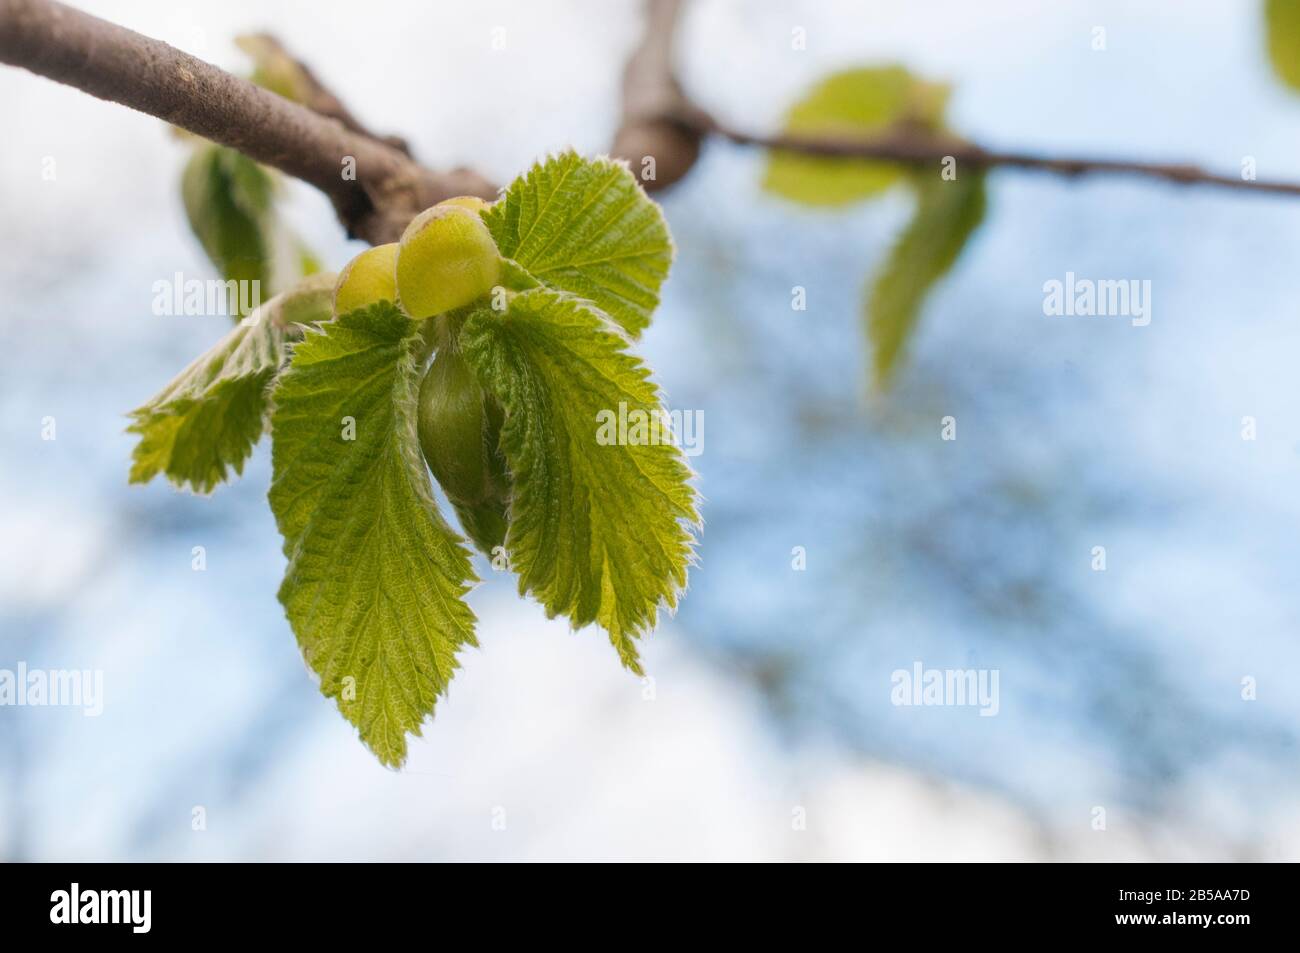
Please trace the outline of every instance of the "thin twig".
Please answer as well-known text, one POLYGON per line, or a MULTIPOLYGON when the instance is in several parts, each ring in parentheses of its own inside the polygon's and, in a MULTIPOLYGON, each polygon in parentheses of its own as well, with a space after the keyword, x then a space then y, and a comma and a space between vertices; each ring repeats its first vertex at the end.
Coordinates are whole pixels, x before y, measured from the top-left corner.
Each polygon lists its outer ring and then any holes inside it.
POLYGON ((756 135, 727 127, 708 118, 700 128, 737 144, 817 156, 887 160, 921 164, 954 158, 958 165, 968 164, 983 168, 1008 167, 1048 172, 1071 177, 1088 174, 1124 174, 1148 177, 1184 185, 1197 184, 1274 194, 1300 195, 1300 183, 1275 180, 1260 180, 1213 173, 1194 165, 1091 158, 1064 158, 1024 152, 991 150, 961 140, 928 134, 921 130, 905 129, 875 139, 809 137, 756 135))
POLYGON ((764 135, 733 128, 714 119, 685 95, 674 75, 673 37, 684 6, 681 0, 647 0, 646 32, 628 62, 624 79, 624 118, 613 154, 632 160, 634 172, 643 156, 656 156, 659 169, 658 180, 644 182, 648 190, 665 187, 685 176, 697 159, 701 141, 713 135, 736 144, 816 156, 896 161, 914 164, 939 163, 949 158, 981 168, 1006 167, 1043 171, 1068 176, 1103 173, 1136 175, 1184 185, 1196 184, 1273 194, 1300 195, 1300 183, 1252 179, 1213 173, 1194 165, 1097 158, 1056 157, 1025 152, 992 150, 952 137, 935 135, 913 125, 904 125, 875 138, 764 135))

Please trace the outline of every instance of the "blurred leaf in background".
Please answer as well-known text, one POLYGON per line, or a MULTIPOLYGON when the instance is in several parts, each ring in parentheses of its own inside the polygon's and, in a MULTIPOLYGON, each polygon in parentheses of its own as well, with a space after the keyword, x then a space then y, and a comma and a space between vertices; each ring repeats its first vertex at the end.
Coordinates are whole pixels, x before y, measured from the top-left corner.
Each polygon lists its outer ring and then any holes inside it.
MULTIPOLYGON (((783 132, 789 135, 851 140, 879 135, 905 123, 932 129, 939 128, 949 92, 946 86, 921 81, 900 66, 860 68, 831 75, 818 84, 787 112, 783 132)), ((797 153, 776 151, 771 154, 763 185, 767 191, 806 205, 836 207, 875 196, 901 180, 905 169, 897 163, 811 156, 797 153)))
MULTIPOLYGON (((774 150, 770 156, 763 184, 765 190, 808 206, 832 208, 875 197, 897 183, 906 183, 916 195, 915 216, 895 244, 884 266, 870 282, 864 305, 867 335, 873 346, 873 373, 877 389, 887 386, 930 288, 950 269, 983 217, 985 206, 984 173, 958 169, 954 160, 937 165, 932 170, 877 160, 817 156, 774 150)), ((944 118, 950 87, 919 79, 900 66, 861 68, 834 74, 822 80, 787 113, 783 134, 799 137, 865 141, 891 134, 905 136, 910 132, 933 136, 945 133, 944 118)))
POLYGON ((270 173, 251 160, 232 150, 210 144, 197 145, 182 174, 182 197, 191 228, 210 259, 227 279, 260 281, 268 286, 271 251, 270 220, 273 216, 273 183, 270 173))
MULTIPOLYGON (((279 219, 275 203, 281 187, 278 174, 236 151, 182 133, 183 140, 194 143, 194 150, 182 173, 181 194, 190 226, 205 252, 225 280, 259 281, 263 301, 322 267, 314 253, 279 219)), ((239 37, 238 44, 255 62, 251 80, 284 97, 300 102, 308 89, 300 66, 263 37, 239 37)), ((229 312, 238 320, 238 309, 229 303, 229 312)))
POLYGON ((866 310, 869 337, 874 347, 873 364, 876 385, 882 388, 887 385, 905 341, 915 325, 921 304, 929 290, 953 265, 971 234, 982 220, 986 203, 984 172, 973 171, 949 181, 927 173, 912 174, 911 181, 918 200, 912 220, 896 241, 883 268, 873 278, 869 286, 866 310))
POLYGON ((1274 70, 1280 80, 1294 90, 1300 91, 1300 0, 1265 0, 1265 19, 1268 54, 1274 70))
POLYGON ((245 34, 236 37, 235 43, 254 62, 254 69, 249 77, 250 81, 293 102, 302 103, 306 101, 311 88, 311 83, 302 66, 266 34, 245 34))

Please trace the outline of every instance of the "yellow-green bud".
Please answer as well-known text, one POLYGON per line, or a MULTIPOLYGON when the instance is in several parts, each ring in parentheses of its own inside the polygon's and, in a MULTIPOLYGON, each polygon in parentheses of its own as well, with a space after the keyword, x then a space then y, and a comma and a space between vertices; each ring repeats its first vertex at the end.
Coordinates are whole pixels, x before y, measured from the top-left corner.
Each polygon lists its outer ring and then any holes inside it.
POLYGON ((397 242, 368 248, 355 257, 341 272, 334 290, 334 309, 336 314, 344 314, 370 305, 382 300, 397 301, 397 295, 395 274, 398 251, 397 242))
POLYGON ((401 305, 412 318, 422 319, 461 307, 489 293, 500 278, 500 255, 489 231, 476 210, 466 207, 464 198, 450 200, 424 211, 409 224, 401 238, 396 265, 396 282, 401 305))

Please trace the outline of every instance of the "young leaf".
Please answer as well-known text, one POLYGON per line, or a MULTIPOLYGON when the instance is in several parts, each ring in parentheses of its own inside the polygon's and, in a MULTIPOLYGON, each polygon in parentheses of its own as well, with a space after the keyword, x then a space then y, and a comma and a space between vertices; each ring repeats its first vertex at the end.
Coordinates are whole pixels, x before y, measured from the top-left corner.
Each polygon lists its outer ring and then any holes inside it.
POLYGON ((1268 54, 1274 70, 1279 79, 1294 90, 1300 90, 1300 0, 1266 0, 1265 14, 1268 54))
POLYGON ((587 159, 570 150, 540 162, 510 185, 500 200, 483 214, 501 254, 519 265, 543 284, 590 300, 635 339, 649 323, 672 260, 673 245, 658 205, 649 199, 625 165, 606 158, 587 159))
MULTIPOLYGON (((948 93, 947 87, 918 80, 901 67, 861 68, 835 74, 823 80, 787 112, 783 132, 796 136, 825 136, 843 138, 865 138, 885 132, 891 125, 907 121, 934 128, 940 127, 948 93)), ((899 164, 848 158, 828 158, 774 150, 769 157, 763 187, 770 192, 808 206, 840 206, 864 199, 882 192, 900 180, 905 170, 899 164)))
POLYGON ((420 327, 388 301, 336 317, 299 343, 274 392, 271 506, 284 539, 289 562, 279 596, 308 665, 320 676, 320 689, 359 730, 362 739, 385 765, 398 766, 406 759, 406 733, 417 735, 453 676, 459 648, 475 644, 474 615, 462 598, 475 580, 466 549, 438 513, 417 438, 417 392, 427 348, 420 327))
POLYGON ((964 172, 955 179, 945 180, 931 172, 912 176, 918 197, 913 219, 896 242, 883 269, 874 280, 867 307, 868 334, 874 347, 874 367, 877 386, 886 385, 907 338, 914 326, 923 300, 928 291, 949 269, 982 219, 985 208, 984 173, 964 172))
POLYGON ((182 197, 191 227, 210 259, 227 280, 259 281, 264 289, 270 288, 269 264, 272 242, 269 232, 273 183, 269 173, 254 162, 235 151, 205 143, 197 148, 185 167, 182 178, 182 197))
POLYGON ((659 393, 639 359, 626 352, 627 340, 585 301, 545 288, 514 294, 504 315, 484 307, 470 315, 460 332, 459 347, 484 387, 494 392, 507 413, 500 438, 514 481, 506 546, 511 566, 519 575, 520 593, 533 592, 551 616, 564 613, 577 628, 595 621, 606 629, 624 664, 640 674, 634 638, 655 625, 659 604, 674 608, 693 557, 693 529, 699 522, 696 493, 688 482, 692 473, 664 431, 654 443, 644 427, 639 438, 606 428, 600 440, 602 422, 621 415, 631 423, 662 408, 659 393))
POLYGON ((334 275, 313 275, 291 291, 272 299, 252 312, 215 345, 185 368, 166 388, 130 415, 134 420, 127 431, 141 436, 134 451, 130 482, 145 483, 162 471, 177 486, 189 485, 195 492, 208 493, 226 479, 228 467, 240 475, 244 462, 263 432, 268 403, 267 386, 283 364, 286 337, 306 325, 330 318, 334 275))
POLYGON ((283 225, 276 213, 274 202, 277 181, 272 172, 234 150, 201 142, 187 163, 182 176, 182 196, 190 226, 210 259, 227 281, 258 281, 262 294, 269 294, 319 270, 317 258, 293 232, 283 225))

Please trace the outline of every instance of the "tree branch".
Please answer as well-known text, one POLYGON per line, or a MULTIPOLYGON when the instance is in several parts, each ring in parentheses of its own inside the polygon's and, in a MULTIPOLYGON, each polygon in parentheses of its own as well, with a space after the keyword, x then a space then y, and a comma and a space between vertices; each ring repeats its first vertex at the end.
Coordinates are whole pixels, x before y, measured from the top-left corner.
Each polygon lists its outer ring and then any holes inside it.
POLYGON ((1136 175, 1185 185, 1196 184, 1273 194, 1300 195, 1300 183, 1249 179, 1212 173, 1193 165, 1092 158, 1063 158, 1024 152, 991 150, 953 137, 938 136, 908 125, 876 138, 814 137, 754 134, 718 122, 685 95, 675 77, 672 56, 673 35, 684 6, 680 0, 648 0, 645 34, 629 61, 624 74, 624 121, 615 141, 614 154, 632 161, 634 172, 644 156, 655 156, 659 171, 657 179, 643 182, 648 190, 664 188, 685 176, 698 158, 701 141, 713 135, 736 144, 817 156, 885 160, 918 164, 939 163, 948 158, 981 168, 1010 167, 1074 176, 1099 173, 1136 175))
POLYGON ((336 94, 325 85, 305 62, 293 56, 282 42, 271 33, 259 32, 238 37, 236 43, 260 65, 279 64, 292 76, 298 95, 297 100, 314 112, 338 120, 345 129, 396 148, 408 156, 412 155, 409 145, 401 136, 377 134, 364 125, 336 94))
POLYGON ((698 158, 703 138, 712 131, 712 122, 687 99, 676 80, 673 65, 673 46, 675 30, 682 8, 681 0, 648 0, 646 23, 642 39, 629 58, 624 70, 622 96, 622 120, 611 148, 611 155, 627 160, 648 192, 664 189, 680 180, 691 170, 698 158), (645 166, 646 158, 653 159, 654 172, 651 176, 645 166))
POLYGON ((345 128, 342 123, 291 102, 161 42, 49 0, 0 0, 0 60, 160 118, 310 183, 327 195, 350 234, 376 244, 395 240, 414 214, 444 198, 467 193, 494 199, 497 190, 481 176, 464 169, 439 174, 423 168, 398 149, 345 128), (355 158, 356 179, 343 178, 345 156, 355 158))
MULTIPOLYGON (((414 214, 446 198, 466 194, 495 199, 496 186, 471 169, 435 172, 412 160, 401 141, 371 133, 303 66, 310 108, 290 102, 168 45, 50 0, 0 0, 0 60, 160 118, 311 184, 327 195, 350 235, 378 244, 396 240, 414 214), (343 178, 345 156, 355 159, 355 179, 343 178)), ((680 0, 648 0, 645 32, 624 68, 621 121, 610 152, 630 162, 648 190, 661 190, 680 180, 695 166, 703 141, 712 136, 743 145, 815 155, 927 164, 949 157, 981 168, 1012 167, 1073 176, 1095 173, 1130 174, 1181 184, 1200 184, 1264 193, 1300 195, 1300 183, 1241 179, 1182 164, 1062 157, 996 150, 906 127, 872 139, 761 135, 732 128, 712 118, 684 95, 673 69, 673 35, 684 5, 680 0), (654 158, 655 177, 646 176, 645 158, 654 158)))

